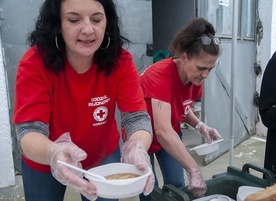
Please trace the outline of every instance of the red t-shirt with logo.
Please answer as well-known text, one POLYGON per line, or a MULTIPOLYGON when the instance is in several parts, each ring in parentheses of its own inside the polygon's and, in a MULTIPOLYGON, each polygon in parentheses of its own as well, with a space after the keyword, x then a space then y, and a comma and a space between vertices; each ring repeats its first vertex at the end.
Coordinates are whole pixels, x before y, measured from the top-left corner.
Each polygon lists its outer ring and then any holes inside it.
MULTIPOLYGON (((148 69, 146 69, 140 77, 140 81, 143 89, 148 111, 151 117, 153 127, 154 129, 152 110, 151 102, 151 98, 161 100, 170 104, 171 106, 171 122, 172 126, 177 133, 180 131, 180 121, 184 121, 186 116, 189 111, 189 106, 193 104, 195 100, 201 99, 202 93, 202 85, 198 86, 193 85, 187 86, 183 84, 179 76, 176 64, 173 62, 172 58, 168 58, 152 64, 148 69)), ((153 141, 149 150, 150 154, 159 151, 162 147, 159 143, 154 132, 153 141)))
MULTIPOLYGON (((118 131, 115 116, 116 103, 119 110, 123 112, 146 111, 146 106, 139 80, 139 74, 134 64, 131 54, 124 50, 117 62, 117 68, 108 76, 104 75, 104 72, 97 72, 97 66, 94 62, 87 72, 78 75, 67 60, 64 70, 56 74, 44 66, 41 56, 37 54, 35 48, 30 48, 24 55, 19 64, 16 79, 15 111, 14 112, 13 123, 17 123, 39 121, 49 124, 49 129, 50 133, 49 138, 54 141, 65 132, 69 132, 73 142, 87 153, 87 158, 82 163, 83 168, 87 169, 98 165, 105 157, 111 153, 118 147, 120 135, 118 131)), ((44 172, 50 172, 49 166, 36 163, 22 156, 28 165, 36 170, 44 172)))

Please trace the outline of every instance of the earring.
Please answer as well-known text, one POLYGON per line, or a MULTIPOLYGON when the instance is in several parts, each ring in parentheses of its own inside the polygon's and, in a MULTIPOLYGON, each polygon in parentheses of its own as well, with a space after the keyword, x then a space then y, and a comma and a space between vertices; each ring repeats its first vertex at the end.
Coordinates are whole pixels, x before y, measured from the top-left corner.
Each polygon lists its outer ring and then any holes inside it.
POLYGON ((106 31, 107 38, 108 36, 108 41, 106 47, 102 48, 99 49, 104 50, 108 48, 110 44, 110 37, 108 33, 106 31))
POLYGON ((63 50, 59 47, 58 43, 58 39, 56 35, 55 37, 55 44, 58 50, 61 51, 63 50))

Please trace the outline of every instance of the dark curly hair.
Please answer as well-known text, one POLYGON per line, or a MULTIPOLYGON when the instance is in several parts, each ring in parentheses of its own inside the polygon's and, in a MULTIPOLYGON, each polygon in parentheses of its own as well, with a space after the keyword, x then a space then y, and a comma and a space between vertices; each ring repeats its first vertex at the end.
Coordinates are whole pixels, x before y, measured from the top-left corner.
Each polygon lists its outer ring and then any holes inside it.
POLYGON ((186 52, 188 58, 196 57, 199 56, 201 51, 202 51, 208 54, 216 56, 220 54, 220 46, 212 41, 210 45, 205 45, 199 40, 198 40, 200 36, 206 35, 210 37, 211 38, 215 36, 215 30, 212 24, 205 19, 203 18, 193 18, 186 23, 185 26, 178 30, 171 43, 169 49, 174 58, 179 58, 181 54, 181 53, 186 52))
MULTIPOLYGON (((43 60, 46 67, 52 70, 57 73, 65 67, 64 49, 65 43, 60 33, 59 33, 61 25, 60 12, 61 2, 67 0, 45 0, 40 9, 40 13, 37 19, 35 26, 35 30, 31 32, 28 38, 28 41, 31 46, 37 45, 38 53, 43 55, 43 60), (58 37, 58 43, 59 47, 63 47, 63 51, 58 50, 55 44, 55 37, 58 37)), ((127 38, 123 37, 120 32, 119 22, 119 18, 117 14, 116 7, 113 0, 96 0, 103 6, 107 20, 106 33, 102 45, 105 48, 108 42, 107 33, 110 38, 110 44, 107 49, 100 48, 95 52, 94 57, 94 61, 98 66, 98 71, 103 71, 104 69, 106 75, 110 74, 111 70, 116 67, 116 62, 119 55, 121 54, 123 45, 130 42, 127 38)))

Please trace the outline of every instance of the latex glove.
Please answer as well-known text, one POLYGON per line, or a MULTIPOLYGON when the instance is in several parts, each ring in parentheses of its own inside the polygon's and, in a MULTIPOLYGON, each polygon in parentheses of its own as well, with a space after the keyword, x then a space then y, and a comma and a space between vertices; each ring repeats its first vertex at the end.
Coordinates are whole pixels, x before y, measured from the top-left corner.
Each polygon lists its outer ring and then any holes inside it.
POLYGON ((217 140, 221 139, 221 137, 219 133, 218 133, 216 129, 209 127, 202 122, 201 121, 196 125, 195 129, 196 129, 206 138, 207 142, 207 143, 211 143, 213 140, 217 140))
POLYGON ((50 165, 52 174, 58 181, 64 185, 69 186, 84 195, 87 199, 92 200, 97 200, 96 188, 93 184, 83 178, 83 174, 79 172, 65 166, 57 162, 57 160, 63 161, 70 164, 82 168, 80 161, 84 160, 88 155, 81 149, 72 142, 69 133, 65 133, 58 138, 48 151, 47 155, 48 157, 47 159, 50 165))
MULTIPOLYGON (((152 167, 150 162, 150 158, 144 146, 140 141, 136 140, 129 140, 124 143, 121 150, 122 154, 122 162, 136 165, 139 170, 144 171, 150 167, 151 169, 152 167)), ((143 192, 144 195, 149 195, 152 191, 154 187, 155 179, 153 172, 149 175, 143 192)))
POLYGON ((207 187, 202 175, 199 169, 195 168, 188 170, 186 170, 188 176, 189 182, 188 189, 196 198, 203 197, 207 189, 207 187))

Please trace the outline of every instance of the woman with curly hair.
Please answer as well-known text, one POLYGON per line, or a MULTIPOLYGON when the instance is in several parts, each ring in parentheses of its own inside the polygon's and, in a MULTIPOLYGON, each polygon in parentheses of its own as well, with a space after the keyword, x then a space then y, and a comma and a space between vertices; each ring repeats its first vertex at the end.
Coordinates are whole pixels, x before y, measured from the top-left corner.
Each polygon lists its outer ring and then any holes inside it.
MULTIPOLYGON (((139 169, 144 170, 150 166, 147 150, 152 140, 152 130, 150 120, 143 97, 143 92, 139 83, 139 76, 131 55, 123 46, 128 40, 121 35, 119 27, 119 20, 113 0, 45 0, 41 7, 34 31, 29 36, 30 47, 20 60, 16 77, 15 108, 13 122, 16 126, 19 145, 22 152, 22 175, 26 201, 59 201, 63 200, 67 184, 82 194, 82 200, 106 200, 97 196, 97 188, 80 174, 58 163, 58 160, 86 169, 109 163, 122 161, 126 163, 135 164, 139 169), (123 133, 127 136, 120 153, 119 142, 120 136, 115 117, 116 104, 120 110, 123 133)), ((149 176, 143 192, 146 196, 153 190, 154 178, 153 174, 149 176)))

